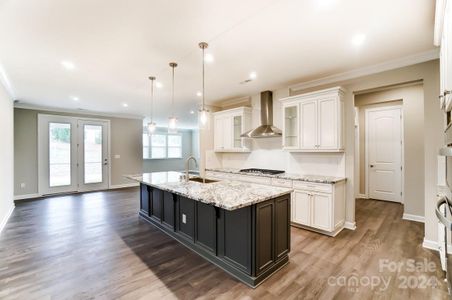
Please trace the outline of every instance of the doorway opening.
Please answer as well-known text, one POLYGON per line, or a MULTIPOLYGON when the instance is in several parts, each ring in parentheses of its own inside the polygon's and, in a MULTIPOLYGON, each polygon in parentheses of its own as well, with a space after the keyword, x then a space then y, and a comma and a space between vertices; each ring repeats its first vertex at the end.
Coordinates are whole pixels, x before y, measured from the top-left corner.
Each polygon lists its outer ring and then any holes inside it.
POLYGON ((356 176, 355 187, 355 194, 357 198, 371 199, 396 202, 405 205, 405 210, 423 212, 424 181, 424 147, 423 143, 424 121, 423 110, 424 102, 422 81, 417 81, 404 84, 359 92, 355 94, 355 172, 356 176))

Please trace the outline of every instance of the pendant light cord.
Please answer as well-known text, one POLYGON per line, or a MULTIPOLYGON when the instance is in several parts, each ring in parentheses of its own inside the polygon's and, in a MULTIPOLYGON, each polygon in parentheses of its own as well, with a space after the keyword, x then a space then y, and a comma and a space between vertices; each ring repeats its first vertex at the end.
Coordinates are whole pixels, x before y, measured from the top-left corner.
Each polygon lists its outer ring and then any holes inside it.
POLYGON ((203 79, 202 86, 202 108, 203 112, 205 109, 205 56, 204 51, 205 53, 205 49, 203 46, 202 51, 202 63, 203 61, 202 68, 202 75, 203 79))
POLYGON ((151 79, 151 124, 153 121, 153 112, 154 108, 153 110, 154 94, 154 81, 155 80, 151 79))
POLYGON ((171 104, 172 108, 172 114, 174 118, 174 78, 175 78, 174 74, 174 70, 175 66, 173 64, 172 69, 172 100, 171 104))

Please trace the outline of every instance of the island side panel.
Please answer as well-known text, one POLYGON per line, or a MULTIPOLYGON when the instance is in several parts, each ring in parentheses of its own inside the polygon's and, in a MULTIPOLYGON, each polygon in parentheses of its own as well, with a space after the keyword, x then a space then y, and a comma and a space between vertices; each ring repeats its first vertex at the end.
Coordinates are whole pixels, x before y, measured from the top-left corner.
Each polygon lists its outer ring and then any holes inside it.
POLYGON ((144 184, 140 184, 140 211, 145 214, 148 215, 149 215, 150 202, 149 195, 149 186, 148 186, 144 184))

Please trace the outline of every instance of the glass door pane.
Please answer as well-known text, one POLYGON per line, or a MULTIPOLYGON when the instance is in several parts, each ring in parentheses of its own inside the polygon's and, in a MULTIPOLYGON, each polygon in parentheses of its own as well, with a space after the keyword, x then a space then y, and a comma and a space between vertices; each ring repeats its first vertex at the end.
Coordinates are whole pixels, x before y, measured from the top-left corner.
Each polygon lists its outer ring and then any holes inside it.
POLYGON ((48 147, 49 158, 48 162, 49 166, 49 186, 52 187, 67 186, 71 185, 71 124, 67 123, 62 123, 50 122, 48 128, 49 132, 49 143, 48 147))
POLYGON ((240 135, 241 135, 242 125, 242 116, 234 116, 233 119, 233 127, 234 125, 233 134, 233 147, 236 148, 241 148, 242 146, 242 141, 240 135))
POLYGON ((102 156, 103 151, 102 144, 103 146, 102 136, 103 138, 102 130, 102 126, 98 125, 84 125, 84 184, 95 183, 101 183, 103 180, 102 163, 103 165, 102 156))
POLYGON ((284 108, 284 113, 285 119, 284 118, 285 126, 284 139, 285 137, 284 143, 285 147, 295 147, 297 146, 298 136, 298 106, 289 106, 284 108))

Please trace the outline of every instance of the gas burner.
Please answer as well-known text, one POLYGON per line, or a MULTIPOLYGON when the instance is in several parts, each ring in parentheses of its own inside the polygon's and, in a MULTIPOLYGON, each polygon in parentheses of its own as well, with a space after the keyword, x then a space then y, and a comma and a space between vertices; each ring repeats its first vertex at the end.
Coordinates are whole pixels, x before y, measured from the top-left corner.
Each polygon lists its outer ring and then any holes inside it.
POLYGON ((270 175, 274 175, 283 173, 286 171, 276 170, 262 169, 254 168, 251 168, 247 169, 241 169, 240 172, 247 173, 261 174, 270 175))

